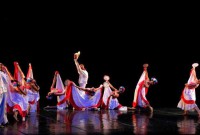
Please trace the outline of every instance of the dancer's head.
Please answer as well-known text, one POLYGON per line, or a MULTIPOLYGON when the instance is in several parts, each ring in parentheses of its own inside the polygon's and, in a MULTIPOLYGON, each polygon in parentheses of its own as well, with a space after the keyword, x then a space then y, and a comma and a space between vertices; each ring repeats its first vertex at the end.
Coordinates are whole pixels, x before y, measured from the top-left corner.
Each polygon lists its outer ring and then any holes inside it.
POLYGON ((119 93, 123 93, 125 91, 125 87, 124 86, 120 86, 119 89, 119 93))
POLYGON ((0 71, 4 71, 5 73, 6 68, 1 62, 0 64, 0 71))
POLYGON ((110 79, 111 78, 107 75, 104 75, 103 79, 106 81, 109 81, 110 79))
POLYGON ((64 83, 65 86, 68 86, 70 81, 69 79, 66 79, 64 83))
POLYGON ((29 77, 30 78, 26 78, 26 82, 29 83, 30 83, 34 80, 33 79, 29 77))
POLYGON ((3 69, 3 65, 4 64, 0 63, 0 71, 4 70, 3 69))
POLYGON ((151 80, 153 83, 153 84, 157 84, 158 82, 158 80, 156 78, 152 77, 151 80))
POLYGON ((19 81, 15 80, 11 80, 11 82, 13 85, 13 86, 17 87, 21 85, 21 83, 19 81))
POLYGON ((84 64, 80 64, 80 68, 83 70, 86 70, 84 64))
POLYGON ((143 67, 145 71, 149 65, 146 63, 147 64, 143 64, 143 67))

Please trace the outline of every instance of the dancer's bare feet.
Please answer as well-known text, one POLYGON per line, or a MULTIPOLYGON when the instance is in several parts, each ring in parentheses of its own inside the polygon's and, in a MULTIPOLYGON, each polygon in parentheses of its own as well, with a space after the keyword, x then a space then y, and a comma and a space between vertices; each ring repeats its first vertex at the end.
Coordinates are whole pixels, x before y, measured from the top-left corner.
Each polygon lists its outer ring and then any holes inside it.
POLYGON ((183 115, 185 116, 188 115, 188 111, 184 111, 183 115))
POLYGON ((100 108, 95 107, 93 108, 88 108, 89 110, 94 111, 100 111, 100 108))
POLYGON ((150 106, 149 108, 151 113, 152 111, 153 113, 153 107, 150 106))
POLYGON ((13 116, 16 121, 19 121, 16 114, 13 115, 13 116))
POLYGON ((128 110, 136 110, 136 108, 132 107, 127 107, 128 110))
POLYGON ((22 117, 22 121, 25 121, 25 117, 22 117))

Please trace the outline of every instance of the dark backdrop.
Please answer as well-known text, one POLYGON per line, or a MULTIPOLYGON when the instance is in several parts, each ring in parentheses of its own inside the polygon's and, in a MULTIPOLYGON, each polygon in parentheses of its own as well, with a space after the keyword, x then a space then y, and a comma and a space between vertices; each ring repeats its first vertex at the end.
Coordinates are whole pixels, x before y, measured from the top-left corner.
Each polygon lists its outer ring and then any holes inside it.
MULTIPOLYGON (((45 97, 50 88, 55 70, 59 71, 63 80, 70 79, 77 83, 78 79, 78 74, 73 59, 73 54, 78 51, 82 51, 78 62, 85 64, 89 74, 89 78, 88 87, 99 86, 103 81, 103 75, 108 74, 111 78, 111 83, 116 87, 123 86, 127 89, 118 100, 124 105, 131 106, 134 94, 134 90, 138 80, 143 71, 142 67, 143 63, 149 63, 149 77, 156 77, 158 80, 158 84, 149 88, 147 98, 154 107, 176 107, 181 95, 185 83, 187 82, 192 63, 200 61, 198 46, 199 44, 199 23, 195 15, 184 12, 177 12, 173 13, 152 11, 146 12, 139 11, 135 12, 130 9, 122 10, 98 10, 94 8, 91 10, 84 9, 80 10, 75 9, 71 10, 46 8, 41 8, 35 12, 36 10, 11 11, 9 8, 4 11, 3 22, 2 40, 0 50, 0 61, 5 64, 13 74, 13 62, 18 61, 25 75, 28 69, 28 63, 32 63, 34 76, 41 88, 40 93, 41 97, 40 102, 41 106, 45 106, 51 104, 45 97)), ((196 91, 197 97, 197 104, 200 104, 200 93, 198 87, 196 91)), ((197 76, 200 75, 199 67, 197 69, 197 76)))

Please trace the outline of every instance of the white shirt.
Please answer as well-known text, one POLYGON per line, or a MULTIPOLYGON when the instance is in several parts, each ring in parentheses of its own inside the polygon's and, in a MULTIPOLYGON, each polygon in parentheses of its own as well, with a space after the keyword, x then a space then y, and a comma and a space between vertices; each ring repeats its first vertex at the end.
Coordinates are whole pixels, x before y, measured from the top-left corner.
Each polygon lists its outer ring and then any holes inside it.
POLYGON ((7 76, 4 72, 0 71, 0 94, 4 92, 7 92, 7 88, 8 84, 7 76))
POLYGON ((79 63, 78 64, 77 60, 74 60, 79 74, 79 78, 78 83, 80 84, 85 83, 83 84, 87 84, 88 80, 88 72, 85 70, 81 69, 79 63))

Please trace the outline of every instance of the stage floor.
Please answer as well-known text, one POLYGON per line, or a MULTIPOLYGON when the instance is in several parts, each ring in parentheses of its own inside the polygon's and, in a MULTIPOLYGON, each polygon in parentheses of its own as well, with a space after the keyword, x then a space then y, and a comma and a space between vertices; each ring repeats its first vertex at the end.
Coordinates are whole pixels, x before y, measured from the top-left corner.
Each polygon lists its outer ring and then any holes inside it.
POLYGON ((55 135, 64 134, 72 134, 76 135, 81 134, 118 134, 122 135, 131 134, 193 134, 200 134, 200 120, 198 117, 196 112, 192 112, 187 116, 182 115, 183 112, 177 108, 170 108, 154 109, 154 112, 152 114, 146 113, 136 112, 132 110, 126 111, 109 110, 91 111, 87 110, 83 111, 71 110, 65 110, 59 111, 55 109, 47 109, 43 108, 37 113, 31 113, 27 118, 25 122, 20 121, 18 122, 14 121, 13 117, 8 115, 10 123, 6 126, 4 128, 0 128, 0 134, 2 135, 6 134, 11 135, 38 134, 57 134, 55 135))

